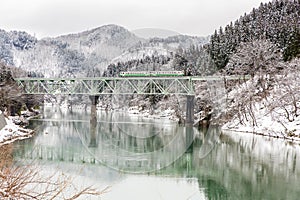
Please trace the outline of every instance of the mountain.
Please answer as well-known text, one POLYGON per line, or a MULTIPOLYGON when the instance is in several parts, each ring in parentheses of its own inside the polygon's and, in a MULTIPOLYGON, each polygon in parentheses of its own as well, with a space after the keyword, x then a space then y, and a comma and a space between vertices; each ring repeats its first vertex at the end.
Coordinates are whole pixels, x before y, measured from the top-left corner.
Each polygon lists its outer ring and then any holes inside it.
POLYGON ((96 76, 101 76, 107 68, 109 64, 123 61, 127 61, 146 58, 148 56, 170 55, 179 48, 185 48, 192 45, 202 45, 208 42, 206 38, 186 36, 179 35, 166 38, 157 38, 147 39, 141 38, 121 26, 113 25, 106 25, 94 29, 74 34, 63 35, 55 38, 46 38, 39 40, 25 32, 20 32, 16 31, 8 32, 0 29, 0 59, 5 63, 29 71, 31 76, 60 77, 73 77, 96 76))
POLYGON ((183 35, 175 35, 177 36, 172 36, 165 38, 151 38, 143 42, 139 42, 139 43, 129 48, 119 56, 113 59, 112 63, 120 62, 124 62, 132 60, 140 59, 144 59, 147 57, 156 56, 162 55, 170 57, 173 57, 178 50, 181 49, 187 49, 192 46, 201 46, 208 43, 209 39, 208 37, 199 37, 183 35))
POLYGON ((49 77, 69 76, 91 76, 93 75, 100 76, 110 62, 110 60, 119 55, 129 47, 135 45, 142 40, 124 28, 116 25, 107 25, 101 27, 75 34, 64 35, 54 38, 47 38, 38 41, 34 47, 26 51, 21 51, 17 49, 13 48, 14 56, 14 62, 15 66, 49 77))
POLYGON ((166 38, 172 36, 181 35, 180 33, 173 31, 164 29, 152 28, 140 28, 142 29, 137 29, 130 31, 132 32, 136 35, 142 38, 148 39, 156 37, 159 38, 166 38))

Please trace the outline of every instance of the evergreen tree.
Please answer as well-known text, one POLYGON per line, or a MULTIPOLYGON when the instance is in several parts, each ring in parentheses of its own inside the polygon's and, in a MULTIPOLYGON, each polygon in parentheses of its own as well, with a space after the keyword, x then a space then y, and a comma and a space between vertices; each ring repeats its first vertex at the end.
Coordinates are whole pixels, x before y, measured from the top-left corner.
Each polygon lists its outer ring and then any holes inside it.
POLYGON ((221 28, 212 35, 209 46, 209 53, 211 57, 218 69, 224 68, 228 62, 232 54, 236 52, 237 46, 241 43, 264 39, 270 40, 273 44, 278 44, 281 50, 283 51, 285 61, 299 56, 300 11, 300 5, 299 0, 277 0, 269 3, 262 3, 258 9, 253 9, 250 14, 242 16, 233 25, 231 24, 225 27, 224 33, 221 28))

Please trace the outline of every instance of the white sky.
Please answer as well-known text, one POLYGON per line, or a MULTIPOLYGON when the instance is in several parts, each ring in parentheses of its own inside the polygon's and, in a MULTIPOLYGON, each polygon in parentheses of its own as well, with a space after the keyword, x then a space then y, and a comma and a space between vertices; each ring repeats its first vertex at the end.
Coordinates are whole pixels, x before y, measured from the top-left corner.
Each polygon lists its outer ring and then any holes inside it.
POLYGON ((221 26, 224 26, 230 22, 235 20, 245 13, 249 13, 254 7, 258 8, 261 2, 268 2, 271 0, 1 0, 0 9, 0 29, 25 31, 39 38, 50 36, 50 37, 70 33, 80 32, 108 24, 117 24, 129 30, 144 28, 156 28, 172 30, 184 34, 200 36, 205 36, 211 34, 221 26))

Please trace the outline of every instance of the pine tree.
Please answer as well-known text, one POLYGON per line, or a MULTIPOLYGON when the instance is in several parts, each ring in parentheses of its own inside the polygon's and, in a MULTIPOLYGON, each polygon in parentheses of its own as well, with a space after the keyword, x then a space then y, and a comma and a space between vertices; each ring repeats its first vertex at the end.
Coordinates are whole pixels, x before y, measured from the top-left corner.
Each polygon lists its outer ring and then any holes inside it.
POLYGON ((212 35, 208 49, 211 57, 218 69, 224 68, 228 62, 232 54, 234 54, 237 46, 241 43, 267 39, 273 43, 278 44, 280 48, 284 53, 284 59, 288 60, 299 56, 299 49, 300 13, 299 15, 300 5, 299 0, 278 0, 268 3, 262 3, 258 9, 253 9, 250 14, 242 16, 234 24, 226 25, 224 33, 221 28, 212 35))
POLYGON ((290 40, 286 48, 283 53, 283 57, 285 61, 289 61, 290 60, 294 57, 300 57, 300 32, 297 28, 294 33, 292 33, 289 39, 291 39, 290 40))

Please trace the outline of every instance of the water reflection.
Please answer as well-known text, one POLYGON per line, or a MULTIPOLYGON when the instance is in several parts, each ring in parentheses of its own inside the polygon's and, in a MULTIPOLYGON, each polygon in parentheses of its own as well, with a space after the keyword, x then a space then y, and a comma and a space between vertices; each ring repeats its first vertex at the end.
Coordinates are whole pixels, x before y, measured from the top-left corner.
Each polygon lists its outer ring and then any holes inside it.
MULTIPOLYGON (((165 167, 171 164, 185 153, 190 147, 194 139, 194 131, 198 131, 191 127, 181 127, 171 122, 156 120, 148 120, 138 117, 129 117, 123 113, 111 113, 99 112, 97 117, 92 115, 89 122, 82 119, 82 113, 77 117, 74 113, 70 116, 60 110, 58 114, 56 112, 51 116, 46 115, 46 119, 32 121, 32 126, 40 128, 40 133, 29 142, 28 146, 35 146, 30 152, 23 151, 22 157, 30 158, 38 158, 44 160, 51 160, 94 163, 105 165, 119 171, 135 173, 141 173, 154 171, 165 167), (57 118, 58 115, 62 116, 57 118)), ((85 113, 88 119, 89 114, 85 113)))
POLYGON ((226 133, 220 135, 220 131, 217 127, 199 131, 193 128, 181 127, 169 122, 161 120, 148 120, 138 117, 130 117, 123 113, 104 113, 98 112, 96 124, 91 120, 89 113, 75 112, 71 115, 66 111, 57 110, 57 113, 46 109, 44 117, 41 121, 32 121, 32 127, 39 127, 39 132, 34 138, 20 142, 14 156, 24 159, 39 160, 48 163, 62 163, 63 169, 70 163, 83 165, 92 172, 85 176, 92 177, 99 176, 97 180, 113 179, 116 183, 115 191, 108 195, 106 199, 119 199, 126 196, 125 191, 131 191, 136 195, 136 199, 146 199, 143 195, 139 196, 133 191, 149 191, 151 186, 166 183, 161 188, 173 187, 171 194, 167 188, 159 191, 165 199, 297 199, 300 194, 298 187, 300 180, 300 150, 299 145, 292 145, 284 141, 257 136, 226 133), (181 189, 184 194, 184 198, 173 191, 181 189), (149 175, 132 175, 133 173, 145 173, 149 175), (120 176, 119 172, 130 172, 125 174, 120 176), (136 189, 130 189, 130 185, 136 189), (183 185, 188 186, 185 190, 183 185), (115 169, 111 171, 107 169, 115 169))

